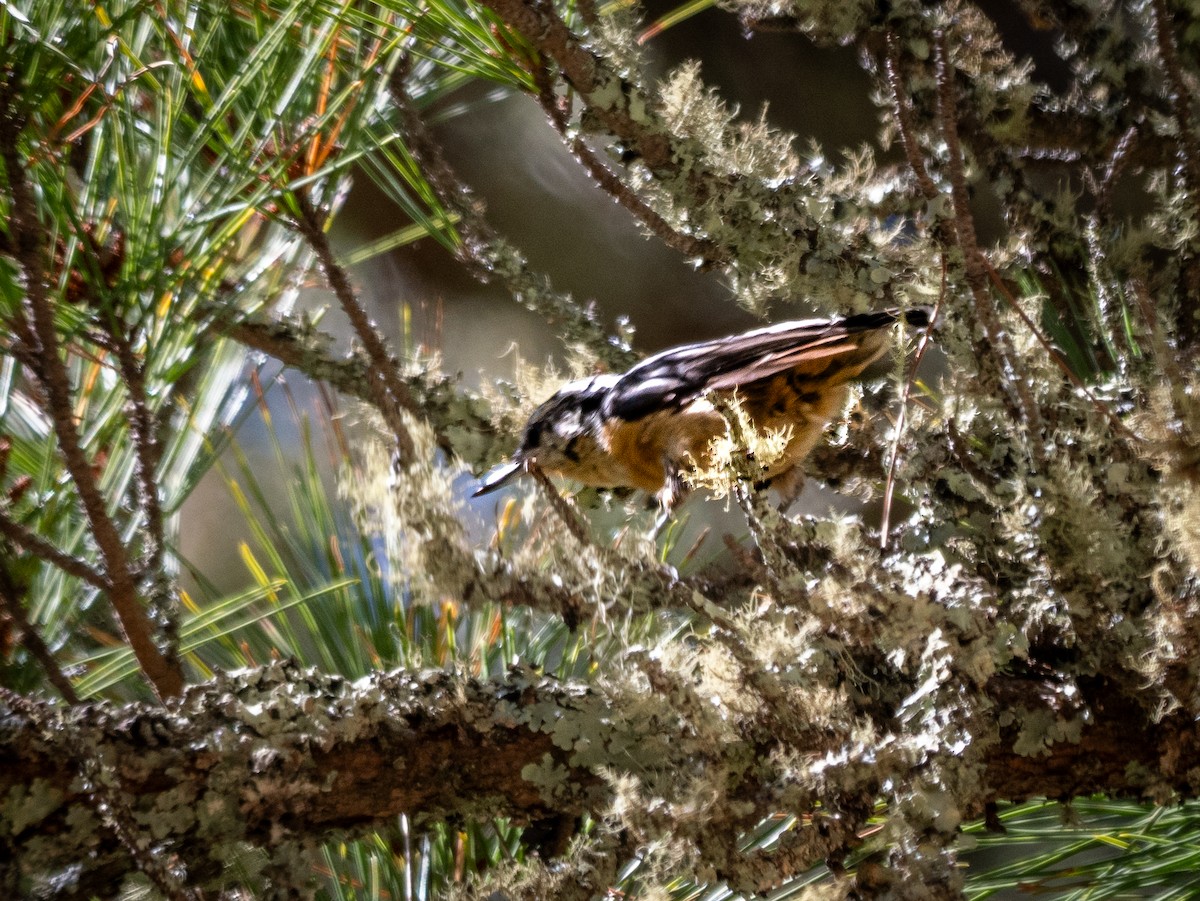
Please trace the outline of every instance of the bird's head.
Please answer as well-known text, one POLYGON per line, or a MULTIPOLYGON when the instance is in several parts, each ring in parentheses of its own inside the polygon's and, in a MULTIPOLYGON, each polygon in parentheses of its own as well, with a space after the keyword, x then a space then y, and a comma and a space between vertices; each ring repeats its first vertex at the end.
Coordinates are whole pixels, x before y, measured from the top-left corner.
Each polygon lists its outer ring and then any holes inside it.
POLYGON ((604 401, 619 375, 602 374, 567 383, 533 411, 524 428, 520 445, 509 460, 492 469, 480 479, 480 484, 473 496, 488 494, 506 485, 533 463, 549 471, 570 472, 580 461, 580 453, 596 441, 602 419, 604 401))

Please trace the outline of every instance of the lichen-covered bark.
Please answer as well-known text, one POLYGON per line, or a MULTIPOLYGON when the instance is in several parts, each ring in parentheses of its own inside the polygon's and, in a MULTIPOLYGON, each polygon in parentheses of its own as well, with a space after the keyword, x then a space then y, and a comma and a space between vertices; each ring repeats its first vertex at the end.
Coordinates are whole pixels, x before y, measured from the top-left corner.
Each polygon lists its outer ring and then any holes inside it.
POLYGON ((555 737, 559 722, 589 722, 602 742, 604 700, 585 688, 561 686, 524 672, 503 684, 487 684, 440 674, 390 674, 357 683, 277 664, 264 670, 230 675, 191 689, 170 708, 142 705, 111 709, 98 704, 65 711, 40 706, 35 724, 12 709, 5 712, 0 740, 0 818, 6 885, 17 879, 25 891, 46 891, 61 877, 66 892, 72 864, 84 864, 78 890, 108 895, 115 886, 105 881, 132 868, 124 849, 107 838, 80 779, 80 755, 101 763, 110 788, 126 801, 135 822, 159 855, 178 856, 194 878, 209 879, 244 846, 312 845, 327 836, 379 824, 406 812, 418 823, 473 816, 507 816, 534 823, 602 807, 609 793, 591 769, 571 766, 572 743, 555 737), (572 777, 551 790, 521 776, 525 768, 560 769, 572 777))
MULTIPOLYGON (((609 815, 625 780, 656 781, 667 806, 683 801, 690 779, 714 779, 741 761, 742 778, 724 777, 725 796, 707 813, 751 822, 801 798, 771 783, 788 775, 781 758, 813 758, 842 752, 827 734, 779 738, 768 748, 752 735, 712 747, 698 760, 694 719, 669 696, 647 693, 635 704, 619 691, 565 684, 519 669, 500 682, 485 682, 444 673, 384 674, 354 683, 280 663, 191 688, 182 700, 167 707, 86 705, 73 710, 37 708, 41 731, 12 709, 0 721, 0 811, 3 883, 46 895, 112 892, 131 865, 125 848, 110 840, 80 786, 79 750, 103 763, 109 787, 119 794, 156 854, 178 859, 192 879, 211 879, 247 848, 307 847, 382 823, 404 812, 418 824, 501 815, 532 825, 554 824, 555 843, 544 850, 561 853, 578 817, 609 815)), ((986 734, 963 738, 990 745, 975 793, 953 799, 955 817, 978 815, 989 801, 1047 794, 1066 797, 1094 792, 1156 798, 1200 795, 1200 730, 1185 716, 1168 717, 1155 725, 1124 709, 1061 710, 1050 685, 998 675, 984 689, 998 715, 977 721, 986 734)), ((805 869, 848 838, 834 819, 820 829, 809 828, 788 854, 747 855, 716 862, 726 873, 758 874, 764 886, 788 870, 805 869)), ((859 763, 832 763, 827 783, 844 789, 807 799, 826 808, 851 810, 856 793, 891 774, 885 753, 874 773, 859 763)), ((671 824, 645 821, 643 841, 671 824)))

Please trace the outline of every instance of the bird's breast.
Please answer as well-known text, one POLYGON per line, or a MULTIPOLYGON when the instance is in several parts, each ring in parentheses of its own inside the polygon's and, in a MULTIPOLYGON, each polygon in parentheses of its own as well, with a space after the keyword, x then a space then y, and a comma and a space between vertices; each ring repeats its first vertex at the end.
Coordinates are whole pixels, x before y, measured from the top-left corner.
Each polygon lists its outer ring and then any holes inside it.
MULTIPOLYGON (((577 441, 571 461, 545 461, 547 467, 593 487, 632 487, 654 493, 662 489, 671 473, 709 465, 712 442, 726 433, 727 423, 708 398, 699 398, 679 408, 666 408, 635 419, 611 418, 599 426, 596 436, 577 441)), ((802 461, 819 438, 825 425, 845 404, 847 392, 845 385, 824 385, 818 390, 799 385, 784 372, 744 387, 736 393, 755 430, 762 432, 790 429, 788 444, 763 476, 769 480, 788 471, 802 461)))
POLYGON ((613 463, 614 470, 624 479, 620 484, 655 492, 663 487, 670 471, 704 464, 712 441, 725 432, 725 421, 709 401, 701 399, 676 410, 662 410, 634 420, 614 419, 605 424, 603 446, 613 463))

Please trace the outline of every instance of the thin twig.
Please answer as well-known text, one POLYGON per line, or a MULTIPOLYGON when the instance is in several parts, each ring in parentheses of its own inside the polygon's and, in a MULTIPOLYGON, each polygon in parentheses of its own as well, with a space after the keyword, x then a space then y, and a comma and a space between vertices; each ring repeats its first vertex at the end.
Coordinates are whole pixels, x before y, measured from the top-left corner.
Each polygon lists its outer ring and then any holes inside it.
POLYGON ((74 415, 70 375, 60 354, 53 302, 47 291, 47 267, 38 238, 42 233, 37 210, 37 202, 20 159, 17 128, 5 103, 0 110, 0 150, 7 172, 10 196, 10 227, 17 243, 17 257, 24 276, 33 345, 27 349, 37 358, 34 372, 45 393, 46 403, 65 466, 78 493, 92 533, 104 561, 109 598, 136 659, 161 699, 180 695, 185 681, 178 663, 165 657, 155 641, 153 626, 138 595, 137 584, 127 550, 115 523, 109 515, 106 500, 98 485, 92 463, 82 447, 74 415))
POLYGON ((1173 17, 1167 8, 1165 0, 1151 0, 1150 7, 1153 14, 1155 36, 1159 53, 1170 87, 1170 95, 1179 135, 1180 151, 1186 189, 1195 201, 1200 191, 1200 142, 1193 131, 1191 116, 1193 101, 1179 60, 1173 28, 1173 17))
POLYGON ((303 190, 294 194, 299 213, 295 224, 316 254, 328 282, 363 346, 369 361, 368 373, 375 402, 396 439, 398 452, 405 463, 413 462, 416 445, 401 410, 419 416, 419 408, 399 376, 384 339, 368 316, 352 286, 347 272, 337 261, 324 230, 323 223, 308 195, 303 190))
MULTIPOLYGON (((1132 125, 1122 136, 1116 145, 1098 181, 1091 169, 1083 168, 1084 181, 1095 198, 1094 210, 1085 216, 1084 234, 1087 251, 1087 271, 1096 295, 1096 304, 1101 322, 1108 328, 1112 305, 1110 286, 1106 279, 1107 269, 1107 255, 1101 239, 1101 225, 1112 228, 1112 194, 1118 179, 1128 162, 1130 153, 1137 142, 1139 125, 1132 125)), ((1080 335, 1080 341, 1087 341, 1086 336, 1080 335)), ((1132 350, 1126 341, 1127 350, 1132 350)), ((1120 360, 1113 360, 1120 366, 1120 360)))
MULTIPOLYGON (((368 365, 361 356, 337 358, 325 351, 321 333, 306 333, 302 325, 281 321, 266 322, 238 321, 223 311, 212 318, 213 330, 247 347, 267 355, 285 365, 296 369, 318 383, 326 383, 344 394, 374 405, 376 400, 367 371, 368 365)), ((456 447, 449 434, 451 430, 464 429, 489 443, 498 442, 503 438, 486 412, 483 401, 457 390, 447 376, 405 375, 404 381, 422 417, 434 429, 438 446, 448 454, 458 454, 463 448, 456 447)), ((467 462, 478 464, 480 459, 472 459, 467 462)))
POLYGON ((682 233, 675 229, 596 156, 581 136, 569 140, 565 134, 564 139, 575 156, 602 189, 644 224, 651 232, 668 246, 690 259, 700 261, 697 268, 701 271, 707 271, 718 265, 730 262, 732 258, 729 252, 711 241, 682 233))
MULTIPOLYGON (((1170 95, 1179 135, 1179 156, 1181 161, 1182 181, 1193 212, 1200 206, 1200 142, 1193 130, 1191 113, 1194 103, 1179 61, 1173 27, 1173 18, 1168 11, 1165 0, 1151 0, 1155 34, 1159 53, 1170 87, 1170 95)), ((1188 290, 1182 292, 1182 300, 1177 318, 1180 333, 1184 343, 1193 349, 1200 335, 1200 328, 1196 321, 1196 309, 1200 293, 1200 261, 1194 252, 1187 252, 1181 262, 1188 290)))
POLYGON ((1188 390, 1189 383, 1180 364, 1177 350, 1165 337, 1148 290, 1140 279, 1133 279, 1131 288, 1149 332, 1154 357, 1166 377, 1174 424, 1169 431, 1172 447, 1171 464, 1175 471, 1195 483, 1200 482, 1200 438, 1191 427, 1196 418, 1187 408, 1194 407, 1193 397, 1188 390))
MULTIPOLYGON (((16 110, 12 95, 15 88, 12 80, 0 81, 0 155, 4 163, 10 185, 10 193, 16 200, 17 181, 23 182, 24 176, 22 165, 17 149, 17 141, 26 121, 16 110)), ((3 250, 23 263, 27 261, 37 269, 45 268, 37 265, 40 261, 37 232, 18 229, 18 210, 11 210, 10 215, 10 225, 11 239, 5 237, 3 250)), ((17 339, 13 346, 14 354, 21 363, 35 360, 38 342, 22 305, 14 305, 10 322, 17 339)))
MULTIPOLYGON (((901 71, 902 59, 898 35, 890 31, 886 38, 887 53, 884 63, 887 80, 892 92, 896 121, 905 156, 912 169, 918 185, 927 201, 936 201, 940 193, 925 165, 916 136, 916 128, 911 100, 905 91, 901 71)), ((956 243, 957 239, 952 236, 945 236, 945 244, 956 243)), ((942 220, 952 228, 953 220, 942 220)))
POLYGON ((50 649, 28 617, 21 599, 21 594, 8 572, 0 567, 0 605, 20 631, 20 641, 42 668, 51 684, 56 688, 64 701, 71 705, 77 705, 80 700, 71 683, 62 670, 50 649))
POLYGON ((536 463, 530 462, 526 467, 547 498, 554 512, 580 544, 594 551, 603 565, 620 571, 629 578, 636 580, 649 579, 652 589, 711 620, 715 625, 729 634, 725 641, 746 661, 752 656, 740 638, 741 629, 728 613, 704 594, 704 586, 697 581, 684 582, 673 567, 661 564, 627 559, 612 549, 596 544, 587 524, 577 512, 572 503, 562 496, 548 476, 536 463))
POLYGON ((125 325, 118 312, 112 312, 108 322, 108 331, 116 350, 118 365, 129 396, 130 432, 134 446, 140 505, 144 516, 147 551, 140 569, 144 578, 148 575, 151 602, 165 639, 163 653, 173 667, 180 668, 178 653, 179 637, 178 613, 164 565, 166 543, 165 520, 159 496, 158 468, 161 461, 162 445, 158 424, 150 406, 146 390, 144 362, 138 359, 125 325))
MULTIPOLYGON (((612 75, 593 52, 573 33, 551 5, 530 0, 483 0, 484 5, 491 9, 508 25, 535 43, 539 51, 555 62, 566 81, 588 101, 589 107, 606 129, 629 145, 657 177, 670 177, 680 174, 685 164, 674 152, 672 136, 656 127, 660 123, 648 121, 644 111, 653 107, 643 92, 626 82, 624 96, 615 99, 604 96, 605 102, 593 102, 608 89, 617 87, 612 75)), ((688 178, 706 180, 711 174, 692 170, 688 178)))
MULTIPOLYGON (((613 64, 572 31, 552 4, 533 0, 482 0, 505 24, 535 45, 541 58, 552 64, 558 81, 565 84, 585 105, 586 130, 606 132, 620 149, 622 158, 645 168, 654 179, 667 188, 675 207, 707 210, 717 226, 705 230, 699 239, 669 238, 669 243, 687 252, 693 248, 702 250, 701 259, 738 268, 739 249, 753 242, 790 242, 803 233, 820 233, 824 224, 805 211, 803 191, 796 182, 784 185, 733 170, 718 161, 704 141, 672 126, 654 95, 628 70, 613 64), (785 216, 762 215, 744 216, 747 202, 742 196, 744 187, 759 195, 759 203, 789 210, 785 216), (732 228, 729 217, 739 218, 741 228, 732 228), (748 238, 749 231, 759 232, 755 238, 748 238)), ((657 215, 650 218, 652 231, 667 238, 672 227, 657 215)), ((639 198, 626 196, 625 201, 640 219, 648 208, 639 198)), ((602 172, 594 171, 607 191, 617 188, 617 183, 607 182, 602 172)), ((589 155, 585 144, 572 147, 589 155)), ((861 259, 853 261, 860 267, 870 265, 861 259)))
POLYGON ((1034 336, 1050 358, 1073 386, 1087 397, 1096 409, 1110 421, 1118 431, 1135 442, 1140 442, 1144 440, 1124 423, 1109 406, 1096 397, 1075 373, 1061 353, 1042 332, 1036 324, 1020 306, 997 271, 990 262, 986 262, 988 274, 994 286, 1034 336))
POLYGON ((755 491, 744 481, 738 478, 733 485, 732 494, 742 511, 754 543, 762 557, 760 569, 767 575, 767 583, 777 595, 781 595, 786 588, 779 572, 789 570, 786 557, 777 543, 764 526, 762 512, 758 506, 764 502, 761 493, 755 491))
POLYGON ((679 232, 641 198, 615 173, 598 158, 580 135, 571 137, 569 120, 544 66, 535 73, 539 103, 566 145, 599 186, 668 246, 689 258, 701 260, 701 270, 709 270, 715 265, 730 262, 731 258, 728 252, 712 242, 679 232))
MULTIPOLYGON (((1186 391, 1190 380, 1186 378, 1175 354, 1171 352, 1169 342, 1163 332, 1150 294, 1144 282, 1136 278, 1131 281, 1131 288, 1142 316, 1150 333, 1153 350, 1158 364, 1166 375, 1168 383, 1173 387, 1172 400, 1177 400, 1173 391, 1186 391)), ((1175 413, 1182 421, 1183 417, 1182 410, 1176 407, 1175 413)))
POLYGON ((922 332, 910 366, 908 377, 904 381, 893 437, 889 451, 889 458, 883 500, 880 527, 880 549, 886 548, 889 536, 890 519, 895 483, 895 472, 898 461, 900 442, 905 428, 907 411, 912 387, 915 381, 917 372, 931 343, 931 334, 939 313, 946 289, 947 267, 943 261, 941 290, 926 327, 922 332))
POLYGON ((543 469, 534 462, 529 462, 526 469, 542 490, 555 513, 579 543, 586 547, 596 547, 587 525, 568 501, 560 493, 543 469))
MULTIPOLYGON (((996 321, 981 281, 981 272, 987 275, 1058 367, 1120 431, 1137 440, 1137 436, 1086 388, 1015 300, 976 243, 954 113, 953 74, 943 36, 938 34, 936 63, 938 79, 939 112, 943 134, 950 156, 950 177, 955 219, 941 239, 954 238, 962 252, 968 282, 976 302, 976 311, 989 341, 1004 362, 1007 377, 1001 380, 1015 390, 1022 417, 1034 427, 1038 408, 1036 402, 1016 376, 1012 350, 996 321)), ((928 174, 916 143, 911 106, 904 91, 899 72, 900 58, 897 38, 893 33, 888 40, 888 53, 885 63, 888 81, 892 89, 901 138, 908 160, 927 199, 937 199, 936 187, 928 174)), ((1132 128, 1123 138, 1106 174, 1105 183, 1109 188, 1136 135, 1132 128)), ((882 537, 886 541, 886 505, 882 537)), ((896 463, 894 454, 889 469, 896 463)), ((1039 437, 1034 446, 1041 447, 1039 437)))
POLYGON ((958 135, 954 69, 946 44, 945 35, 939 32, 935 37, 935 64, 937 81, 938 115, 941 136, 946 145, 949 159, 948 173, 958 245, 963 255, 963 264, 967 281, 975 294, 980 317, 990 331, 999 332, 999 326, 994 321, 983 290, 986 275, 977 242, 966 179, 964 155, 958 135))
POLYGON ((960 468, 970 476, 976 488, 994 505, 993 487, 996 481, 994 475, 986 471, 974 460, 969 451, 969 443, 958 430, 955 418, 951 415, 946 422, 947 447, 951 455, 958 463, 960 468))
POLYGON ((1021 378, 1015 362, 1015 353, 993 310, 987 290, 987 265, 977 242, 966 179, 963 151, 958 135, 954 72, 944 33, 938 32, 934 37, 938 108, 941 132, 948 151, 948 172, 959 249, 963 256, 964 273, 973 297, 976 315, 990 347, 980 348, 980 364, 994 370, 996 380, 1010 396, 1010 413, 1016 421, 1024 425, 1032 447, 1034 463, 1043 467, 1046 460, 1040 411, 1026 384, 1021 378))
POLYGON ((402 79, 394 79, 392 87, 392 96, 401 115, 405 140, 409 151, 417 162, 424 178, 435 191, 442 206, 459 217, 455 227, 461 239, 456 248, 456 255, 482 283, 499 282, 529 309, 560 327, 564 340, 585 344, 614 370, 626 368, 637 359, 624 342, 617 340, 603 328, 591 304, 580 304, 569 295, 554 290, 546 276, 531 269, 524 257, 501 240, 484 217, 482 205, 447 160, 438 142, 429 131, 406 92, 402 79))
POLYGON ((4 512, 0 510, 0 534, 13 543, 34 556, 45 561, 71 576, 78 578, 106 594, 111 591, 111 587, 104 574, 97 570, 85 561, 62 550, 43 537, 12 519, 4 512))
POLYGON ((1103 176, 1095 192, 1097 216, 1106 221, 1111 215, 1111 196, 1117 180, 1128 164, 1132 152, 1138 141, 1139 127, 1135 125, 1129 128, 1117 143, 1110 157, 1103 176))

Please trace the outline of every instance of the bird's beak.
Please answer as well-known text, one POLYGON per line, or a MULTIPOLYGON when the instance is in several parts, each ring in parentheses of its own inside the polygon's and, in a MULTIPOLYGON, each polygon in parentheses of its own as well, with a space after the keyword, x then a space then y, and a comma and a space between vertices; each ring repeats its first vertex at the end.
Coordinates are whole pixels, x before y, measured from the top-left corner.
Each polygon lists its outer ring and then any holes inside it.
POLYGON ((516 476, 525 471, 525 465, 523 461, 510 461, 493 468, 479 480, 479 485, 471 497, 477 497, 485 495, 499 489, 509 482, 516 476))

